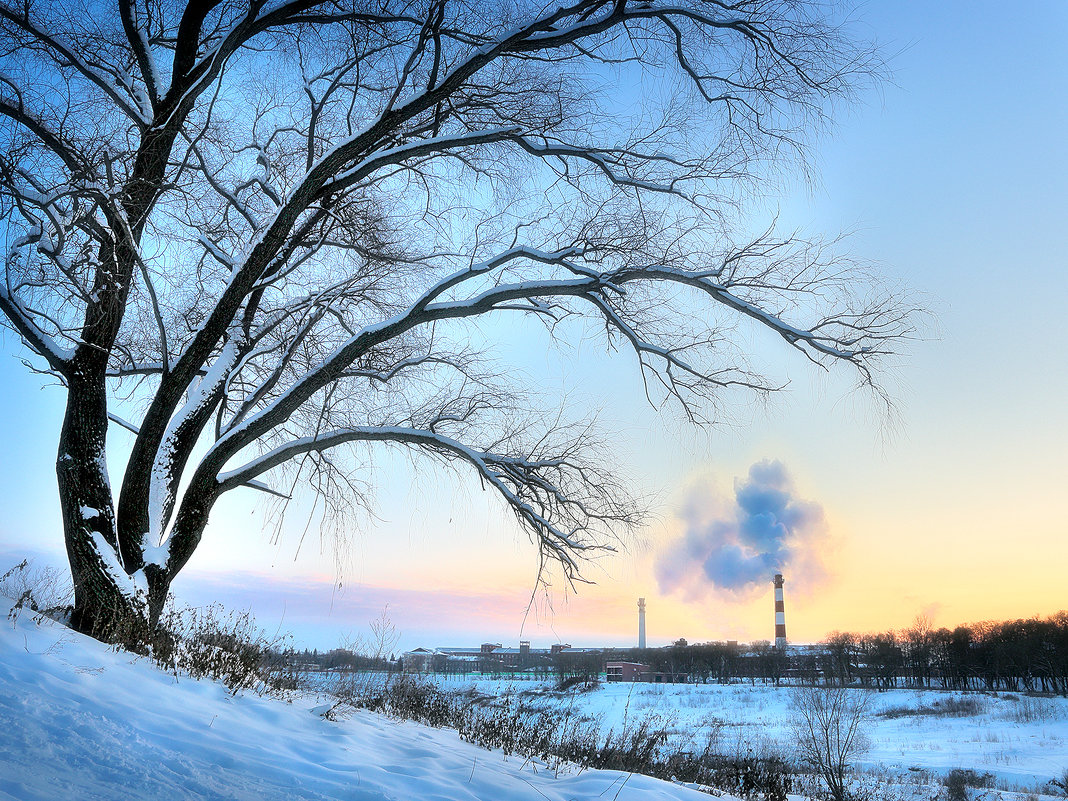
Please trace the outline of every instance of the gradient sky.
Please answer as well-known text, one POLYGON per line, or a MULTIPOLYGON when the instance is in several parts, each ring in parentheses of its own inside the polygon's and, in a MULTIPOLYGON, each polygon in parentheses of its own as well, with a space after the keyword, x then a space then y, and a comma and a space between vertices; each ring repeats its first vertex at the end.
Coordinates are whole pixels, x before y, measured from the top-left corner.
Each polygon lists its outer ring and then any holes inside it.
MULTIPOLYGON (((734 405, 731 425, 696 435, 675 417, 658 415, 637 397, 619 398, 634 376, 625 360, 601 360, 583 342, 564 354, 534 355, 522 341, 504 345, 582 402, 601 410, 601 419, 620 432, 614 454, 635 486, 653 499, 654 519, 624 553, 603 558, 587 572, 596 585, 534 593, 535 553, 525 536, 476 483, 435 472, 412 476, 403 466, 386 464, 376 515, 348 531, 342 553, 294 515, 276 537, 269 511, 240 496, 223 501, 202 546, 172 589, 189 604, 217 599, 255 612, 264 628, 293 630, 298 640, 323 648, 356 638, 387 606, 405 647, 517 641, 630 645, 636 637, 635 598, 648 597, 650 643, 772 637, 771 579, 745 593, 723 593, 692 583, 670 592, 657 581, 656 565, 685 534, 687 504, 698 498, 713 514, 732 520, 736 487, 758 461, 779 461, 790 475, 792 497, 823 510, 806 559, 785 583, 789 639, 814 642, 834 630, 866 631, 905 627, 922 612, 939 624, 1050 614, 1068 606, 1062 567, 1068 562, 1068 517, 1064 512, 1068 443, 1068 352, 1062 316, 1068 300, 1068 157, 1064 143, 1068 122, 1068 4, 1052 0, 1011 8, 991 2, 879 2, 866 3, 859 15, 892 56, 894 80, 847 113, 818 150, 818 185, 797 185, 771 208, 784 227, 825 234, 852 231, 850 249, 917 293, 933 313, 926 337, 885 382, 897 404, 891 418, 853 388, 851 376, 816 374, 808 363, 774 351, 767 358, 791 384, 765 407, 734 405)), ((63 564, 53 464, 63 397, 23 368, 16 338, 0 333, 0 506, 0 559, 5 565, 27 555, 63 564)))

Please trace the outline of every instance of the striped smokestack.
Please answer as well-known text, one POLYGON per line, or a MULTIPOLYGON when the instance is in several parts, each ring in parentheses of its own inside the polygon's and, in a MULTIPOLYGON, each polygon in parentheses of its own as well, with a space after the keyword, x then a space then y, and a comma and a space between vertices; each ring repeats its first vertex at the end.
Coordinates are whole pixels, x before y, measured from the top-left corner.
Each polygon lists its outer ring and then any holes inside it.
POLYGON ((785 649, 787 644, 786 635, 783 589, 784 581, 782 574, 776 574, 773 578, 773 582, 775 590, 775 647, 778 649, 785 649))
POLYGON ((645 598, 638 598, 638 605, 639 616, 638 621, 638 648, 642 649, 646 648, 646 624, 645 617, 646 605, 645 598))

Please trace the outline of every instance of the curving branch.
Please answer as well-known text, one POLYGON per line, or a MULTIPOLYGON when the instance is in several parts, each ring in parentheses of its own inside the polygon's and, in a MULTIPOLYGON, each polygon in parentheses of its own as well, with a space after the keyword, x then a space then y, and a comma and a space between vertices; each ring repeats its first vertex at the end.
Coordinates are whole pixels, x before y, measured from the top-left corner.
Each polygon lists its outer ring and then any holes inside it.
MULTIPOLYGON (((247 482, 290 460, 309 453, 318 453, 347 444, 375 442, 408 446, 451 460, 457 460, 471 467, 484 482, 495 490, 525 527, 532 533, 543 555, 561 565, 569 581, 581 581, 579 557, 588 552, 613 549, 600 539, 605 525, 634 525, 641 518, 637 508, 613 496, 615 487, 593 487, 592 472, 603 482, 607 476, 578 460, 574 454, 567 455, 567 446, 560 449, 565 455, 544 457, 534 454, 508 454, 475 448, 433 431, 399 427, 361 427, 332 431, 288 442, 233 470, 218 476, 217 491, 223 493, 247 482), (585 489, 579 493, 576 481, 585 489)), ((178 538, 170 544, 172 558, 180 559, 185 547, 178 538)))
POLYGON ((143 111, 130 103, 115 90, 116 75, 102 72, 86 60, 77 50, 77 46, 62 42, 59 38, 50 34, 29 18, 28 5, 22 13, 4 3, 0 3, 0 20, 5 20, 17 26, 39 43, 60 67, 71 67, 97 88, 130 120, 141 128, 146 127, 150 121, 143 111))
POLYGON ((0 113, 27 129, 51 152, 58 157, 73 175, 87 175, 92 173, 89 165, 62 136, 40 119, 27 111, 24 106, 21 94, 16 86, 8 79, 0 74, 0 81, 7 85, 16 92, 18 102, 14 104, 0 98, 0 113))

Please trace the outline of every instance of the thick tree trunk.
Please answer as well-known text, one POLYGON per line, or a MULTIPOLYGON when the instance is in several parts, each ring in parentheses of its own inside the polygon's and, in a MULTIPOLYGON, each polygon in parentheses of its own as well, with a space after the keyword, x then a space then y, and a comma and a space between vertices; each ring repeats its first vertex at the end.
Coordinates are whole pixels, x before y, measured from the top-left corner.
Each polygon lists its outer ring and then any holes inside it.
POLYGON ((73 628, 103 641, 120 642, 134 648, 152 640, 168 596, 170 582, 162 571, 150 569, 142 572, 140 581, 126 574, 118 564, 100 553, 98 538, 92 530, 83 526, 80 530, 66 530, 66 546, 75 588, 74 606, 70 622, 73 628))
POLYGON ((67 532, 66 543, 75 589, 74 607, 70 622, 73 628, 101 640, 129 642, 143 639, 149 628, 148 610, 122 589, 98 552, 88 532, 84 529, 80 532, 67 532))
POLYGON ((153 576, 151 589, 147 577, 137 581, 126 572, 118 556, 114 504, 106 464, 107 408, 102 365, 94 364, 90 357, 78 359, 68 377, 68 396, 57 456, 57 476, 66 547, 74 585, 74 606, 71 623, 74 628, 102 640, 134 642, 143 640, 157 620, 168 590, 160 575, 153 576))
MULTIPOLYGON (((173 578, 190 557, 206 525, 209 511, 218 493, 215 481, 192 485, 193 501, 186 504, 181 519, 172 532, 175 552, 165 566, 145 562, 141 547, 143 533, 130 539, 125 549, 120 550, 114 501, 106 463, 106 441, 108 424, 104 361, 94 349, 83 348, 75 358, 74 367, 68 375, 68 394, 57 459, 57 474, 65 538, 75 591, 71 626, 98 639, 139 646, 153 639, 173 578)), ((148 506, 147 491, 141 499, 142 518, 148 506)))

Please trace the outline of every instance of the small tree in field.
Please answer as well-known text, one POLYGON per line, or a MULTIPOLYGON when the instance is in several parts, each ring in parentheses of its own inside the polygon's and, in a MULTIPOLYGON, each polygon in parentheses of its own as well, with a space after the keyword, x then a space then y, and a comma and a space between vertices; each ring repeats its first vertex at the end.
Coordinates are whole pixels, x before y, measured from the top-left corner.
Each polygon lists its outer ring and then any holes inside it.
POLYGON ((793 699, 794 731, 798 758, 824 781, 833 801, 848 801, 848 777, 855 759, 868 748, 863 728, 867 721, 868 692, 840 687, 806 687, 795 690, 793 699))
POLYGON ((1 315, 22 340, 31 366, 63 384, 67 401, 56 462, 64 533, 75 589, 73 625, 103 638, 114 637, 121 620, 143 630, 156 622, 171 583, 195 552, 219 497, 240 487, 287 497, 300 485, 319 493, 332 513, 364 500, 366 470, 375 448, 392 447, 466 469, 500 497, 532 535, 543 558, 576 579, 581 555, 640 519, 640 510, 613 479, 588 423, 547 409, 493 358, 494 325, 522 325, 530 337, 585 336, 568 318, 592 319, 607 345, 632 352, 652 402, 673 401, 696 423, 712 421, 719 389, 774 390, 732 345, 735 328, 761 330, 819 365, 845 364, 870 385, 872 365, 909 331, 908 312, 820 243, 748 232, 738 202, 781 161, 801 153, 835 98, 845 97, 878 66, 823 6, 790 0, 577 0, 569 3, 463 0, 1 0, 0 10, 0 214, 6 239, 1 315), (106 472, 109 424, 135 435, 122 475, 113 484, 106 472))

